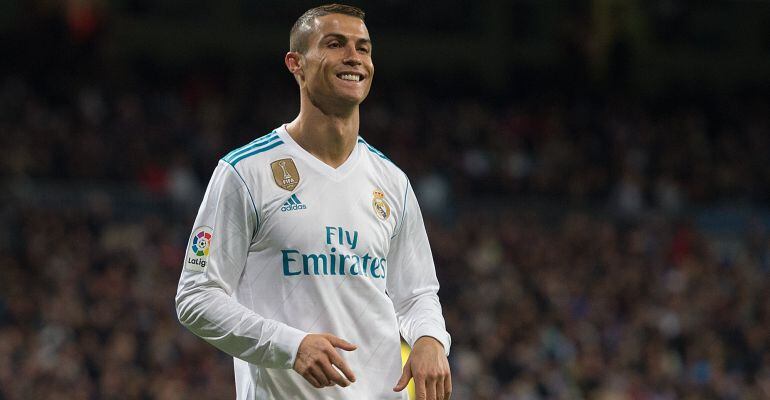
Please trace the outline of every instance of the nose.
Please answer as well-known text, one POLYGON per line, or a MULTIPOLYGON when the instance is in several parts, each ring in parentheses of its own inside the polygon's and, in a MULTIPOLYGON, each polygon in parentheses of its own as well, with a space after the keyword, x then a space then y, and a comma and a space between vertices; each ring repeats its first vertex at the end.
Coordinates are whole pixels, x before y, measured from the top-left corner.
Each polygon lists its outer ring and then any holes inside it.
POLYGON ((350 66, 357 66, 362 64, 361 59, 360 61, 360 56, 356 50, 355 45, 346 46, 345 58, 343 60, 343 64, 350 66))
POLYGON ((343 64, 350 66, 358 66, 362 64, 360 60, 357 58, 347 58, 343 60, 343 64))

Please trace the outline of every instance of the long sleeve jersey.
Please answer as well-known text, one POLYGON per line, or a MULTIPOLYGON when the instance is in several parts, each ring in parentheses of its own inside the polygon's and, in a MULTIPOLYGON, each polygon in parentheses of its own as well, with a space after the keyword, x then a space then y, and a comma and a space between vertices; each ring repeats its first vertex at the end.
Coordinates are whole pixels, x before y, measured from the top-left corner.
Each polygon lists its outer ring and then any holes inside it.
POLYGON ((237 399, 406 399, 406 394, 391 391, 401 374, 400 335, 411 345, 421 336, 432 336, 441 342, 448 355, 450 344, 437 294, 439 285, 421 213, 408 178, 388 158, 360 138, 346 162, 337 168, 329 167, 298 145, 283 126, 222 158, 216 167, 199 210, 187 248, 176 298, 178 318, 189 330, 234 358, 237 399), (316 389, 292 369, 299 345, 307 333, 330 333, 359 346, 354 352, 339 351, 358 379, 346 389, 338 386, 316 389))

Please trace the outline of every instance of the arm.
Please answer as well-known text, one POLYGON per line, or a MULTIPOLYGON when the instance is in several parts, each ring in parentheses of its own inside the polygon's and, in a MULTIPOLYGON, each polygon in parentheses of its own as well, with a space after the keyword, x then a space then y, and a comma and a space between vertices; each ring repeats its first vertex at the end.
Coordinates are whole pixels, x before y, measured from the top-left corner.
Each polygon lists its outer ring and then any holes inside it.
POLYGON ((193 251, 194 237, 188 243, 182 272, 176 295, 176 310, 180 322, 193 333, 230 355, 254 364, 272 368, 292 368, 300 344, 306 333, 278 321, 265 318, 240 304, 231 296, 245 267, 249 248, 257 227, 258 219, 255 206, 250 194, 238 173, 227 163, 221 161, 214 172, 194 225, 193 236, 197 236, 200 232, 209 233, 211 241, 202 246, 196 242, 198 252, 208 246, 209 252, 200 256, 193 251))
POLYGON ((413 349, 404 367, 403 374, 393 391, 402 391, 413 376, 418 399, 422 395, 429 399, 448 399, 451 394, 451 375, 447 358, 452 339, 446 330, 437 293, 439 286, 423 220, 416 197, 411 187, 407 182, 404 211, 401 224, 392 240, 388 260, 389 270, 387 278, 388 292, 394 304, 401 334, 413 349))
POLYGON ((405 202, 405 209, 401 224, 392 240, 388 260, 389 271, 387 277, 387 286, 389 295, 393 301, 399 324, 401 334, 412 348, 419 337, 428 336, 432 337, 442 344, 445 355, 449 354, 451 338, 446 329, 438 296, 439 284, 436 277, 435 268, 421 212, 411 185, 407 184, 405 202))

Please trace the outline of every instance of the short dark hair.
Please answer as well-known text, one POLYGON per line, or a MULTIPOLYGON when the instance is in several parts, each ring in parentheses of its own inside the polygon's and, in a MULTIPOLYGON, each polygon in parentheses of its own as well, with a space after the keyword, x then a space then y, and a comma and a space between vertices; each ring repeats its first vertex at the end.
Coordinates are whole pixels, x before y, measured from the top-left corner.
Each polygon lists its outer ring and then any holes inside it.
POLYGON ((293 26, 290 33, 290 51, 304 54, 308 49, 308 37, 310 33, 310 23, 314 18, 331 14, 340 14, 352 16, 364 20, 365 16, 364 11, 356 7, 335 3, 320 6, 310 9, 300 16, 293 26))

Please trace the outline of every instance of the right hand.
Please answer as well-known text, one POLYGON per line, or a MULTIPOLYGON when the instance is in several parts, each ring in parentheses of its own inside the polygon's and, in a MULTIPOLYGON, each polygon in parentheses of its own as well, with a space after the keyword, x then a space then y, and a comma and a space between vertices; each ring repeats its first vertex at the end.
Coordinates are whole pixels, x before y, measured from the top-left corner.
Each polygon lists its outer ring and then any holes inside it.
POLYGON ((307 334, 300 344, 293 369, 297 372, 316 388, 321 388, 337 384, 343 387, 349 386, 351 382, 355 382, 355 377, 345 361, 334 347, 349 351, 357 350, 357 346, 330 334, 307 334), (340 375, 334 367, 335 365, 345 376, 340 375))

